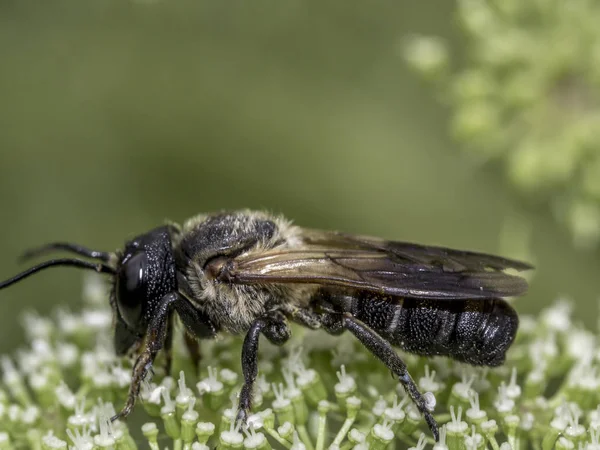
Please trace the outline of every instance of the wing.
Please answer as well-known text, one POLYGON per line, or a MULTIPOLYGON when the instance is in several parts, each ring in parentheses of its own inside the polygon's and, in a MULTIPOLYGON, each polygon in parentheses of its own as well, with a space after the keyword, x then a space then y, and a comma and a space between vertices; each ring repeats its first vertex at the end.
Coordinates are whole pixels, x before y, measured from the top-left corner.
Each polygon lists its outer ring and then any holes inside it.
POLYGON ((524 270, 533 268, 526 263, 485 254, 400 242, 387 241, 376 238, 313 230, 302 230, 303 244, 297 248, 270 250, 234 258, 220 269, 219 279, 238 284, 295 283, 356 288, 388 295, 438 299, 468 299, 514 296, 523 294, 527 289, 527 282, 521 277, 504 273, 505 269, 524 270))

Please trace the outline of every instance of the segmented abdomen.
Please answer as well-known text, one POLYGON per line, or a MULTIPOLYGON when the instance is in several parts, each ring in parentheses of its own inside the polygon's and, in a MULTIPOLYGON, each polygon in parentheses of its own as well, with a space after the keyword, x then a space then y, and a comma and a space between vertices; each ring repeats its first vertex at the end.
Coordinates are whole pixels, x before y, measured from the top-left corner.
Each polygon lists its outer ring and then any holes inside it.
POLYGON ((338 305, 375 330, 394 345, 409 352, 421 355, 439 355, 448 356, 460 361, 475 365, 498 366, 504 361, 506 352, 514 339, 518 326, 518 317, 513 308, 503 299, 451 300, 428 300, 408 298, 398 298, 367 293, 362 293, 355 297, 345 296, 338 305))

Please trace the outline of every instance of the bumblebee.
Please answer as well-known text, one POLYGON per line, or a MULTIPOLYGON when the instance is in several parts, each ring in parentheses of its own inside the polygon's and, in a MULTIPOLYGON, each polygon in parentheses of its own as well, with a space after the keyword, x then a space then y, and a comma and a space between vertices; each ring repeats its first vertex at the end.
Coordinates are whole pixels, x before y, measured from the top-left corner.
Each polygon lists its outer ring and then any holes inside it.
POLYGON ((281 216, 247 210, 200 215, 189 220, 182 225, 170 224, 153 229, 126 242, 123 249, 115 252, 96 251, 73 243, 55 242, 27 252, 24 257, 30 258, 54 251, 66 251, 91 260, 72 258, 50 259, 0 283, 0 290, 48 267, 70 266, 108 274, 112 281, 110 300, 115 322, 114 344, 117 355, 132 353, 136 356, 127 402, 114 419, 127 416, 133 409, 143 380, 150 370, 158 352, 164 350, 169 370, 174 315, 178 316, 187 332, 186 342, 196 363, 199 359, 198 340, 214 338, 219 332, 245 335, 241 357, 244 383, 239 396, 238 420, 245 422, 251 409, 253 389, 258 372, 257 358, 260 334, 276 345, 284 344, 290 337, 289 321, 336 335, 348 330, 395 375, 419 410, 437 441, 438 428, 426 395, 421 394, 394 347, 419 355, 440 355, 473 365, 496 366, 501 365, 517 331, 518 315, 502 297, 517 296, 526 292, 528 283, 521 277, 505 273, 505 269, 526 270, 532 267, 526 263, 485 254, 305 228, 293 225, 281 216))

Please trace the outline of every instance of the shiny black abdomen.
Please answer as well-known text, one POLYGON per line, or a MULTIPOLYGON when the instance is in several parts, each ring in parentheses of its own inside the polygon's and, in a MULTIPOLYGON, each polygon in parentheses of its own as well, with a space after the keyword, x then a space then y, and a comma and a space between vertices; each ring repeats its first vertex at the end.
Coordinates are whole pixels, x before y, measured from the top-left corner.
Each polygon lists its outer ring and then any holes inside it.
POLYGON ((424 356, 437 355, 448 356, 459 361, 475 365, 497 366, 503 363, 507 351, 514 339, 518 326, 518 317, 514 309, 503 299, 451 300, 430 300, 407 298, 401 299, 368 293, 352 296, 347 295, 330 297, 331 302, 357 318, 375 330, 392 344, 406 351, 424 356))

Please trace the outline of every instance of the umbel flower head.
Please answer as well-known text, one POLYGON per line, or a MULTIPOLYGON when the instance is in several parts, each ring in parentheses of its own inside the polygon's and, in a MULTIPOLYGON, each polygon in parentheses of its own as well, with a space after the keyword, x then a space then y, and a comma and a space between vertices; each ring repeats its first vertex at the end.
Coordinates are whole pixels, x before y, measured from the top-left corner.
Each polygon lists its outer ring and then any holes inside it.
POLYGON ((518 189, 533 198, 550 205, 557 219, 570 229, 576 245, 583 247, 596 246, 600 240, 600 26, 600 3, 587 0, 553 0, 531 1, 509 0, 458 0, 456 14, 465 38, 459 70, 454 72, 450 69, 451 55, 445 43, 437 37, 416 37, 406 42, 404 56, 413 68, 429 80, 434 80, 453 111, 452 133, 472 154, 484 160, 493 159, 503 162, 507 176, 518 189))
POLYGON ((231 337, 202 343, 203 363, 197 375, 181 339, 174 344, 174 367, 171 374, 165 374, 159 357, 153 378, 145 381, 136 411, 126 422, 109 420, 124 403, 130 380, 131 360, 115 358, 111 345, 111 314, 102 283, 96 278, 86 279, 83 311, 76 313, 59 308, 51 318, 28 313, 23 321, 28 340, 22 348, 1 357, 2 383, 0 390, 0 449, 167 449, 290 449, 299 450, 391 448, 433 449, 596 449, 600 448, 600 353, 596 349, 597 335, 571 322, 571 304, 559 301, 536 319, 522 316, 521 328, 504 366, 494 369, 473 368, 442 358, 421 358, 406 354, 402 355, 421 390, 425 392, 441 428, 439 442, 434 442, 419 412, 387 370, 349 336, 332 337, 323 333, 294 328, 293 344, 279 348, 265 343, 261 346, 260 377, 255 394, 255 411, 244 428, 235 422, 237 397, 241 384, 239 361, 241 341, 231 337))

